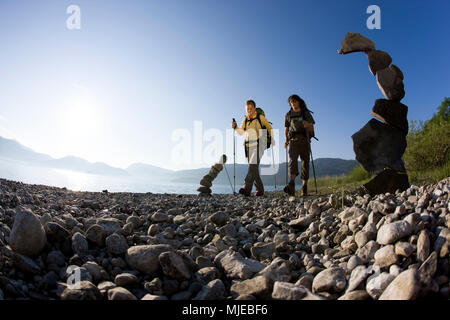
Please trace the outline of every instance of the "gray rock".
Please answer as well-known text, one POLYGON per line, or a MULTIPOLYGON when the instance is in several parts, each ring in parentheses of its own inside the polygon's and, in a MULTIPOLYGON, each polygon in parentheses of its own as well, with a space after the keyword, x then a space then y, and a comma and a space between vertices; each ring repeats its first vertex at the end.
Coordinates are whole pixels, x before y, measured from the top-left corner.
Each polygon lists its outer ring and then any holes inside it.
POLYGON ((102 278, 102 267, 100 267, 97 263, 92 261, 89 261, 82 265, 83 269, 84 267, 90 273, 94 281, 100 281, 102 278))
POLYGON ((428 257, 430 253, 430 240, 428 234, 426 230, 422 230, 419 235, 417 242, 417 259, 420 263, 421 262, 425 261, 428 257))
POLYGON ((118 286, 114 283, 110 281, 104 281, 100 283, 99 283, 97 287, 101 292, 106 292, 111 289, 116 287, 118 286))
POLYGON ((428 258, 424 261, 418 270, 418 275, 421 282, 424 286, 430 284, 432 281, 435 274, 437 270, 438 257, 436 252, 432 252, 428 258))
POLYGON ((206 285, 202 287, 202 288, 195 298, 192 299, 194 300, 222 300, 225 298, 226 294, 225 286, 221 280, 217 279, 210 282, 206 285))
POLYGON ((205 285, 213 280, 220 278, 220 273, 218 269, 214 267, 207 267, 199 269, 195 274, 195 277, 197 281, 205 285))
POLYGON ((245 280, 241 282, 237 282, 232 285, 230 289, 230 294, 237 296, 246 294, 255 296, 258 299, 265 299, 269 298, 273 288, 273 284, 267 277, 261 276, 257 276, 253 278, 245 280))
POLYGON ((105 233, 105 238, 110 235, 116 232, 120 232, 121 228, 120 222, 118 219, 112 218, 100 218, 96 220, 96 224, 103 228, 103 230, 105 233))
POLYGON ((370 298, 370 297, 366 290, 356 290, 354 291, 347 292, 342 296, 337 299, 339 300, 366 300, 370 298))
POLYGON ((115 277, 114 282, 118 287, 125 287, 134 285, 138 283, 138 279, 134 274, 128 273, 122 273, 120 274, 119 274, 115 277))
POLYGON ((295 284, 297 286, 302 286, 306 288, 311 291, 312 289, 312 285, 314 278, 315 277, 311 274, 307 273, 303 273, 299 278, 295 284))
POLYGON ((365 52, 375 50, 375 46, 374 42, 366 38, 358 33, 354 33, 348 32, 345 37, 345 39, 341 41, 341 49, 337 51, 340 54, 346 54, 354 52, 365 52))
POLYGON ((9 244, 14 251, 29 257, 34 257, 39 255, 43 249, 47 240, 45 232, 37 216, 33 214, 30 210, 20 207, 18 207, 15 214, 13 226, 9 238, 9 244))
POLYGON ((214 225, 219 226, 223 226, 228 222, 229 218, 228 214, 222 211, 218 211, 209 217, 209 221, 211 221, 214 225))
POLYGON ((358 266, 363 264, 363 260, 359 257, 355 255, 350 257, 347 263, 347 269, 349 272, 353 270, 358 266))
POLYGON ((390 244, 395 242, 405 237, 410 235, 413 231, 413 229, 409 223, 403 220, 404 221, 399 221, 388 224, 383 225, 379 230, 377 236, 377 243, 384 245, 390 244))
POLYGON ((383 51, 379 50, 369 50, 371 51, 366 51, 366 54, 368 58, 369 62, 369 69, 371 73, 375 76, 377 72, 388 67, 392 63, 392 59, 389 54, 383 51))
POLYGON ((395 244, 395 254, 406 257, 408 257, 414 252, 415 248, 413 245, 407 242, 402 242, 400 241, 395 244))
POLYGON ((443 228, 439 233, 439 234, 434 244, 434 250, 439 253, 439 258, 444 258, 449 255, 450 249, 450 229, 446 228, 443 228))
POLYGON ((375 232, 371 232, 362 230, 356 233, 354 238, 356 243, 358 247, 359 248, 363 247, 366 243, 372 240, 375 240, 376 238, 376 234, 375 232))
POLYGON ((314 215, 310 214, 308 214, 308 215, 300 217, 296 219, 289 222, 289 226, 296 229, 307 229, 314 219, 314 215))
POLYGON ((181 255, 177 252, 170 251, 168 252, 164 252, 160 254, 158 258, 163 272, 166 275, 174 279, 181 280, 189 280, 192 275, 191 271, 184 261, 181 255))
POLYGON ((375 264, 379 266, 381 268, 386 268, 392 265, 393 264, 397 263, 398 259, 397 255, 395 254, 394 247, 393 245, 387 245, 377 250, 374 256, 375 260, 375 264))
POLYGON ((375 254, 376 251, 380 248, 379 244, 372 240, 367 243, 367 244, 360 248, 356 251, 356 255, 365 263, 370 261, 374 258, 375 254))
POLYGON ((47 223, 46 223, 44 228, 47 238, 48 241, 52 243, 57 243, 66 241, 66 240, 71 238, 71 233, 59 224, 53 222, 49 222, 47 223))
POLYGON ((231 250, 227 250, 222 252, 216 256, 214 260, 215 264, 222 268, 225 272, 228 277, 232 279, 248 279, 256 273, 262 270, 265 266, 265 265, 255 260, 241 257, 242 255, 231 250))
POLYGON ((102 300, 102 295, 98 288, 92 283, 88 281, 82 281, 78 284, 78 288, 73 287, 69 286, 62 292, 61 297, 62 300, 102 300))
POLYGON ((124 288, 120 287, 116 287, 109 290, 108 291, 108 300, 138 300, 131 292, 124 288))
POLYGON ((74 252, 80 255, 83 255, 87 253, 88 249, 89 249, 87 240, 86 239, 81 233, 77 232, 72 236, 72 248, 74 252))
POLYGON ((156 212, 151 216, 151 220, 155 223, 161 223, 166 222, 170 219, 169 218, 167 214, 163 212, 156 212))
POLYGON ((272 241, 271 243, 257 243, 251 248, 251 252, 252 256, 256 259, 271 259, 273 254, 275 253, 275 245, 272 241))
POLYGON ((288 282, 284 282, 276 281, 274 284, 272 295, 272 298, 278 300, 301 300, 306 294, 306 289, 300 286, 298 286, 288 282))
POLYGON ((376 274, 368 279, 366 286, 366 290, 371 297, 376 300, 380 297, 380 296, 388 286, 395 278, 396 277, 386 272, 384 272, 380 274, 376 274))
POLYGON ((13 253, 13 261, 15 266, 21 270, 27 273, 35 274, 39 274, 41 270, 41 269, 37 263, 32 259, 19 253, 13 253))
POLYGON ((86 238, 93 243, 100 247, 102 247, 105 245, 106 233, 104 229, 100 225, 96 224, 95 224, 88 228, 86 232, 86 238))
POLYGON ((128 246, 127 240, 121 235, 114 233, 107 237, 105 241, 106 247, 108 252, 114 255, 121 255, 126 253, 129 247, 128 246))
POLYGON ((361 283, 363 283, 367 277, 371 274, 371 270, 363 265, 362 265, 355 267, 352 272, 349 280, 349 284, 347 290, 347 292, 353 291, 359 287, 361 283))
POLYGON ((325 269, 315 276, 312 287, 314 293, 321 292, 326 292, 335 293, 343 291, 345 288, 347 283, 345 275, 345 270, 339 267, 332 267, 334 268, 325 269))
POLYGON ((279 257, 277 257, 266 267, 256 274, 258 276, 264 276, 268 278, 272 282, 278 281, 283 282, 287 282, 291 280, 291 266, 289 262, 279 257))
POLYGON ((418 296, 420 289, 420 283, 417 269, 412 268, 402 272, 392 281, 379 298, 379 300, 414 300, 418 296))
POLYGON ((134 269, 147 274, 153 274, 157 272, 160 268, 160 264, 158 258, 161 253, 173 250, 171 246, 163 244, 159 244, 155 245, 143 245, 130 247, 127 251, 126 256, 126 260, 129 265, 134 269))

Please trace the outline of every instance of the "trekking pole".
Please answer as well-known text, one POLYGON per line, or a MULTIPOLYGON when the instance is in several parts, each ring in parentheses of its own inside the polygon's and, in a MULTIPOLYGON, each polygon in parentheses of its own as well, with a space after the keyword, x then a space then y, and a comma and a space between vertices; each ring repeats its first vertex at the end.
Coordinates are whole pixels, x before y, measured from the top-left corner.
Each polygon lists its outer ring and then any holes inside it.
POLYGON ((232 189, 233 194, 235 194, 234 189, 233 191, 233 187, 231 183, 230 177, 227 170, 226 166, 224 163, 224 167, 229 181, 231 189, 232 189))
POLYGON ((315 169, 313 157, 312 153, 311 142, 310 145, 310 152, 312 164, 313 171, 315 184, 316 194, 318 194, 317 187, 316 178, 315 169))
POLYGON ((286 174, 285 176, 286 186, 288 183, 288 166, 287 168, 288 164, 288 151, 289 143, 286 147, 286 157, 285 170, 286 174))
MULTIPOLYGON (((275 167, 274 160, 274 156, 273 145, 271 146, 272 148, 272 160, 273 168, 275 167)), ((277 172, 276 174, 275 172, 274 176, 275 190, 277 190, 276 177, 277 172)))
MULTIPOLYGON (((235 189, 236 181, 235 183, 236 177, 236 168, 235 151, 235 129, 233 129, 233 156, 234 160, 233 169, 233 177, 234 181, 233 188, 233 194, 236 194, 235 189)), ((236 118, 233 118, 233 122, 236 122, 235 119, 236 118)))

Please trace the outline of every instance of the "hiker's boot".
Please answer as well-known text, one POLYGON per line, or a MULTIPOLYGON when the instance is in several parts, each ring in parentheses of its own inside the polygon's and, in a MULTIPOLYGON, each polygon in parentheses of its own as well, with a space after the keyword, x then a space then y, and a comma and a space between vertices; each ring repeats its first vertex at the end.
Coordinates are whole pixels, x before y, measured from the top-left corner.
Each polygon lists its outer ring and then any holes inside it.
POLYGON ((290 182, 284 187, 283 191, 291 196, 295 196, 295 182, 290 182))
POLYGON ((250 190, 249 192, 245 187, 243 189, 242 187, 239 191, 239 194, 241 194, 245 196, 250 196, 251 194, 250 190))
POLYGON ((264 194, 265 193, 261 191, 257 191, 255 194, 255 196, 260 197, 258 196, 263 196, 264 194))
POLYGON ((307 184, 304 184, 302 187, 302 196, 307 196, 308 195, 307 192, 307 184))

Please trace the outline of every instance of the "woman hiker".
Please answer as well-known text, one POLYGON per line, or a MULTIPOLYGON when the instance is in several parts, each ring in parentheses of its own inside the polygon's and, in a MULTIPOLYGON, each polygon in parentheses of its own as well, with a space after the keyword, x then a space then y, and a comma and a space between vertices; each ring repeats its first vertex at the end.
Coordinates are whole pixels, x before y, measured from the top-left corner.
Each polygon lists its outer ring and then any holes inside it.
POLYGON ((284 191, 290 195, 295 195, 295 178, 299 175, 298 166, 298 158, 300 155, 301 161, 302 196, 307 196, 307 184, 309 177, 310 142, 310 140, 314 135, 314 120, 306 106, 305 102, 299 96, 294 94, 289 97, 288 100, 291 108, 285 117, 285 149, 289 144, 289 172, 290 182, 284 187, 284 191))
POLYGON ((246 196, 251 196, 252 185, 255 185, 256 192, 255 196, 262 196, 264 193, 264 187, 259 172, 259 166, 263 153, 266 148, 265 145, 269 136, 272 137, 272 146, 274 143, 272 129, 272 127, 263 114, 257 112, 256 105, 253 100, 248 100, 245 105, 247 113, 240 127, 238 127, 236 122, 232 121, 232 128, 240 135, 246 133, 245 146, 245 153, 249 166, 247 174, 244 181, 244 185, 238 192, 246 196))

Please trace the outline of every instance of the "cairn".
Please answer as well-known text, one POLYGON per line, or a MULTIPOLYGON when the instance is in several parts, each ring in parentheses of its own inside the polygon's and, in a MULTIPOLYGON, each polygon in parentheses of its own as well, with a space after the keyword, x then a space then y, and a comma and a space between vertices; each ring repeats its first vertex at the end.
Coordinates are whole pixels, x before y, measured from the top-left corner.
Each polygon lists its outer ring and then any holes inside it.
POLYGON ((211 190, 212 183, 214 180, 223 169, 224 164, 225 164, 227 159, 226 155, 222 155, 219 161, 212 166, 209 172, 205 175, 203 177, 200 181, 200 187, 196 190, 199 192, 199 196, 210 195, 211 195, 212 191, 211 190))
POLYGON ((376 175, 373 179, 363 186, 364 192, 373 195, 385 193, 394 193, 398 190, 403 191, 409 188, 408 178, 402 157, 406 149, 406 136, 408 132, 408 124, 407 117, 408 107, 399 102, 405 95, 403 80, 404 76, 401 70, 391 63, 392 59, 388 53, 380 50, 376 50, 374 42, 357 33, 347 33, 345 38, 341 43, 341 49, 337 51, 340 55, 355 52, 365 52, 369 61, 369 70, 376 78, 378 86, 386 99, 377 99, 370 114, 377 119, 372 119, 362 128, 352 136, 356 159, 367 171, 376 175))

